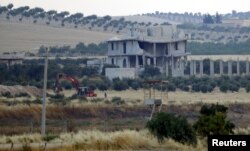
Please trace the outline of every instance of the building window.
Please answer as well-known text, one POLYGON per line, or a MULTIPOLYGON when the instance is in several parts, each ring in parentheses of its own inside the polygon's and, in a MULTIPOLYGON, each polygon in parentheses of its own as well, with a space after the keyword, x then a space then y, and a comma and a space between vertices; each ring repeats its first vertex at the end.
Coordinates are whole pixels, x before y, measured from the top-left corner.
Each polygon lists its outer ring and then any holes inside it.
POLYGON ((126 42, 124 42, 123 45, 123 51, 125 55, 126 53, 126 42))
POLYGON ((165 55, 168 55, 168 45, 167 43, 165 50, 165 55))
POLYGON ((111 59, 111 64, 114 65, 114 58, 111 59))
POLYGON ((175 42, 174 45, 175 46, 175 50, 178 50, 178 42, 175 42))
POLYGON ((125 58, 123 61, 123 68, 126 68, 127 67, 127 63, 125 58))
POLYGON ((114 43, 112 41, 111 46, 111 50, 114 50, 114 43))

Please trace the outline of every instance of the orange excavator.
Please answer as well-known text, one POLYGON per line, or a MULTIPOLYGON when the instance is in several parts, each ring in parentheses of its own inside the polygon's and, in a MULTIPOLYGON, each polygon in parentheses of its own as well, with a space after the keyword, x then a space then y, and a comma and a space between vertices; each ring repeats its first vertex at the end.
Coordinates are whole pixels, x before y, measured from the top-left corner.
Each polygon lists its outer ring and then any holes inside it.
POLYGON ((61 84, 60 85, 60 80, 66 80, 71 82, 73 86, 76 90, 77 91, 77 95, 81 96, 90 97, 95 97, 98 95, 92 90, 91 90, 87 87, 80 87, 80 83, 79 82, 75 77, 66 75, 67 74, 60 73, 58 74, 57 75, 55 85, 55 92, 58 93, 63 90, 61 84))

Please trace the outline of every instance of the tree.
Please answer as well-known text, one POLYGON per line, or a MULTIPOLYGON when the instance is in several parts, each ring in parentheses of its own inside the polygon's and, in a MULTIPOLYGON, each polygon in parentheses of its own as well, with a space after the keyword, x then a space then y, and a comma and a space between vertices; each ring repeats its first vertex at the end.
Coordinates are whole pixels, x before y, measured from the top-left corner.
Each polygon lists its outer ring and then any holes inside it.
POLYGON ((15 6, 11 3, 7 5, 7 8, 10 10, 15 6))
POLYGON ((4 7, 0 7, 0 14, 2 14, 4 12, 8 11, 7 7, 3 6, 4 7))
POLYGON ((47 14, 52 16, 58 13, 56 12, 58 11, 52 10, 51 10, 47 12, 47 14))
POLYGON ((186 118, 172 114, 161 112, 153 116, 152 120, 148 121, 146 125, 150 132, 155 135, 160 143, 165 139, 163 138, 171 138, 181 143, 196 144, 196 136, 195 132, 192 127, 187 121, 186 118))
POLYGON ((208 136, 209 135, 226 135, 233 134, 233 128, 236 126, 228 120, 227 119, 227 114, 226 116, 227 110, 228 108, 222 105, 215 105, 213 104, 210 106, 205 105, 201 107, 200 114, 201 114, 198 120, 194 125, 194 127, 198 134, 199 134, 204 137, 208 136))
POLYGON ((157 76, 161 74, 159 68, 152 66, 146 66, 142 74, 140 75, 143 77, 152 77, 157 76))
POLYGON ((107 15, 103 17, 104 19, 109 21, 110 20, 112 19, 111 16, 107 15))
POLYGON ((216 11, 215 19, 215 23, 219 24, 222 23, 222 16, 217 12, 216 11))
POLYGON ((203 23, 206 24, 213 24, 214 22, 214 21, 211 15, 209 14, 205 14, 203 18, 203 23))
POLYGON ((123 81, 119 80, 116 81, 115 79, 113 82, 113 89, 119 91, 125 90, 129 88, 127 83, 123 81))
POLYGON ((63 18, 69 15, 69 12, 65 11, 62 12, 57 14, 56 16, 62 18, 63 18))

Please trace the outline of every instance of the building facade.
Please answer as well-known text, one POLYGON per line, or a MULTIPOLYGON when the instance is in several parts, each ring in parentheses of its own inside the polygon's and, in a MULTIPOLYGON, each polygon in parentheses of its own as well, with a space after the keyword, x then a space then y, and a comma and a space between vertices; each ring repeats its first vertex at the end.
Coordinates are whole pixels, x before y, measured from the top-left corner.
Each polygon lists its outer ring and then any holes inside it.
POLYGON ((106 62, 107 64, 111 64, 119 67, 119 70, 109 69, 111 68, 106 68, 106 76, 110 78, 118 77, 123 78, 127 77, 132 78, 136 78, 141 71, 143 71, 144 67, 148 65, 154 66, 159 68, 161 72, 166 74, 168 76, 174 76, 172 77, 180 76, 184 76, 184 65, 186 57, 188 54, 186 51, 186 47, 187 41, 184 36, 181 36, 176 27, 172 26, 161 26, 159 27, 137 28, 133 28, 129 31, 127 35, 122 36, 118 37, 114 37, 107 41, 108 45, 107 61, 106 62))
POLYGON ((0 54, 0 63, 4 63, 8 65, 9 66, 17 64, 22 64, 24 59, 25 59, 25 53, 23 52, 13 52, 9 53, 10 52, 6 53, 0 54))

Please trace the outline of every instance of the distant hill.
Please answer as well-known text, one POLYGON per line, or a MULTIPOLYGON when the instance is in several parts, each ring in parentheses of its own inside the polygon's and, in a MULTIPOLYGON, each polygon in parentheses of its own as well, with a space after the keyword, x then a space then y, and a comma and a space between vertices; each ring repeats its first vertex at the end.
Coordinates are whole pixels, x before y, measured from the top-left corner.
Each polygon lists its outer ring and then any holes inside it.
POLYGON ((92 43, 99 43, 104 41, 115 35, 114 33, 109 33, 93 31, 90 31, 78 28, 77 29, 73 28, 58 28, 44 25, 30 24, 26 24, 9 22, 1 21, 0 24, 0 52, 26 50, 24 51, 38 49, 41 45, 50 46, 59 46, 68 45, 75 46, 78 42, 83 42, 87 44, 92 43))

